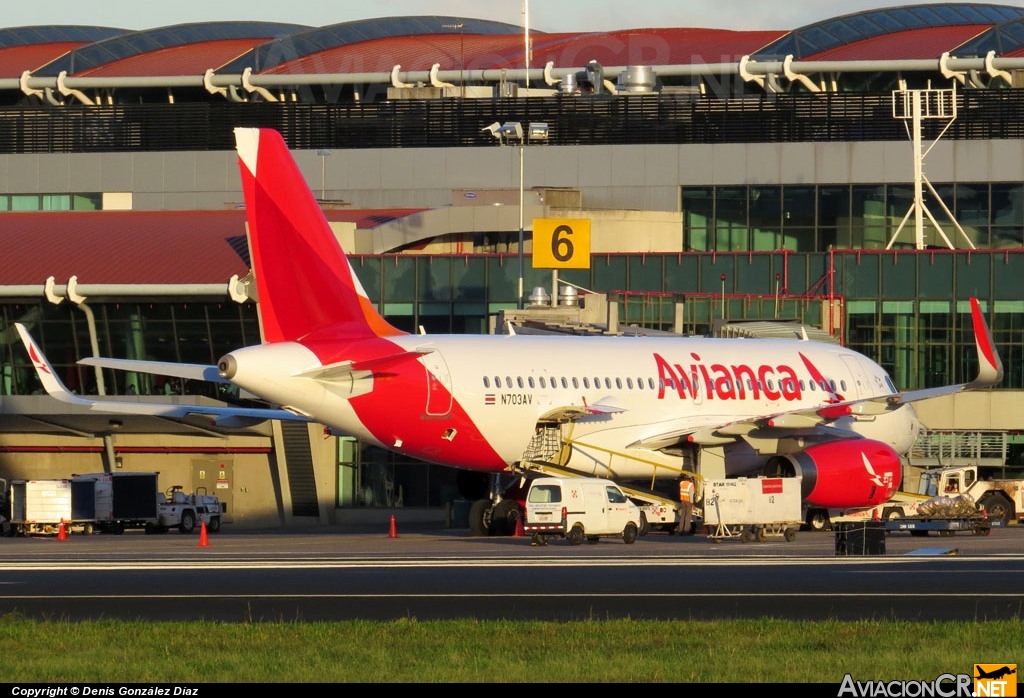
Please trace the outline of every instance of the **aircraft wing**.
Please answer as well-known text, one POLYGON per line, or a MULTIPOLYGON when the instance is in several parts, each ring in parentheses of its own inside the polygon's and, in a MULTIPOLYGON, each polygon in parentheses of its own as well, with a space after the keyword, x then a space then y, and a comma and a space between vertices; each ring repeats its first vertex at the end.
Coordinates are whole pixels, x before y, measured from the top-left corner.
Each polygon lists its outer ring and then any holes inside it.
POLYGON ((992 387, 997 385, 1003 380, 1004 368, 977 299, 970 298, 973 328, 978 360, 978 373, 974 380, 966 383, 905 391, 891 398, 892 404, 896 406, 941 396, 949 395, 968 390, 992 387))
POLYGON ((124 371, 169 376, 192 380, 199 380, 224 384, 231 384, 228 380, 220 377, 217 367, 212 365, 192 364, 98 357, 88 357, 78 361, 80 365, 96 366, 124 371))
POLYGON ((888 395, 848 401, 728 422, 711 423, 649 436, 634 443, 630 447, 658 449, 685 442, 701 445, 721 445, 754 435, 769 436, 799 435, 813 437, 816 433, 836 435, 837 430, 833 425, 837 420, 849 416, 867 416, 880 414, 897 409, 906 404, 975 389, 991 387, 1001 382, 1004 371, 1002 362, 994 344, 988 327, 976 298, 971 298, 972 321, 978 357, 978 374, 971 382, 898 392, 888 395), (819 431, 828 426, 828 432, 819 431))
MULTIPOLYGON (((78 405, 99 413, 155 416, 180 419, 193 415, 209 418, 214 425, 232 428, 248 426, 270 419, 310 422, 309 418, 285 410, 268 408, 225 407, 178 403, 149 403, 139 400, 95 400, 74 394, 61 382, 49 361, 23 325, 15 323, 17 329, 44 389, 50 396, 67 404, 78 405)), ((134 362, 128 359, 127 363, 158 364, 162 362, 134 362)), ((92 365, 105 365, 97 363, 92 365)))
POLYGON ((811 439, 817 434, 828 434, 833 438, 844 431, 831 426, 838 418, 853 413, 849 408, 852 403, 844 403, 840 405, 829 405, 816 409, 797 410, 765 416, 761 415, 754 417, 726 422, 712 422, 664 432, 646 437, 630 444, 629 448, 661 449, 682 443, 690 443, 703 446, 724 445, 744 438, 763 437, 803 436, 811 439), (822 431, 827 426, 829 431, 822 431))

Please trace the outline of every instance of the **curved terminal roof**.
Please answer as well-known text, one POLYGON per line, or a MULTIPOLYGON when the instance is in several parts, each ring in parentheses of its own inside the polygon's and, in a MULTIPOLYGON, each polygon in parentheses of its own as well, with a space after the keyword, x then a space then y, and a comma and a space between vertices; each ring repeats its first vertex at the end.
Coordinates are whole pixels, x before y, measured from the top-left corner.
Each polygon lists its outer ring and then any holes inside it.
MULTIPOLYGON (((791 55, 795 60, 822 59, 889 58, 906 57, 879 53, 876 49, 888 49, 888 53, 906 53, 901 44, 907 39, 920 44, 921 49, 930 44, 945 47, 936 54, 912 56, 935 58, 995 24, 1024 17, 1024 8, 1001 5, 962 3, 943 3, 939 4, 906 6, 865 11, 826 20, 794 30, 757 53, 757 59, 780 59, 791 55), (952 45, 942 41, 955 41, 952 45)), ((935 51, 930 45, 928 51, 935 51)))
POLYGON ((76 48, 98 42, 124 33, 128 30, 94 26, 28 26, 24 27, 0 29, 0 78, 19 77, 26 70, 33 71, 76 48))
MULTIPOLYGON (((334 76, 334 82, 382 82, 398 66, 407 73, 432 70, 434 66, 466 80, 496 82, 495 72, 526 69, 522 26, 480 19, 439 15, 361 20, 317 28, 291 24, 256 22, 216 22, 188 24, 132 32, 98 27, 25 27, 0 31, 0 78, 7 78, 6 89, 34 90, 64 73, 71 78, 106 78, 105 87, 139 86, 161 87, 160 77, 184 76, 202 86, 210 70, 216 74, 219 88, 250 71, 267 85, 283 85, 279 76, 334 76), (28 72, 28 81, 13 82, 28 72)), ((954 2, 886 8, 852 13, 791 30, 741 31, 711 28, 656 28, 598 32, 531 32, 529 68, 536 70, 550 65, 562 72, 595 62, 604 66, 668 66, 681 76, 694 66, 717 65, 719 72, 748 57, 766 66, 785 58, 810 62, 938 60, 945 54, 955 57, 1024 56, 1024 8, 1000 4, 954 2)))
POLYGON ((289 61, 296 60, 301 61, 316 54, 323 54, 352 45, 372 42, 400 37, 413 42, 417 37, 458 32, 460 36, 471 35, 522 35, 522 28, 510 24, 477 19, 445 16, 385 18, 353 21, 291 34, 255 48, 252 54, 224 67, 225 72, 240 72, 248 66, 259 72, 273 69, 289 61))
POLYGON ((1024 57, 1024 16, 996 25, 973 40, 961 46, 958 50, 958 56, 984 56, 993 51, 996 55, 1008 57, 1024 57))
MULTIPOLYGON (((211 64, 206 58, 226 46, 233 54, 228 60, 257 44, 304 29, 305 25, 245 21, 247 22, 216 22, 187 24, 120 34, 101 41, 76 48, 39 69, 36 74, 42 76, 53 76, 65 71, 70 75, 95 75, 108 70, 123 76, 122 67, 134 76, 140 63, 148 65, 158 72, 148 74, 177 74, 159 68, 167 65, 168 52, 180 49, 195 55, 186 57, 185 63, 198 61, 200 65, 206 64, 200 71, 221 65, 226 61, 222 58, 211 64)), ((182 63, 180 58, 172 63, 182 63)))

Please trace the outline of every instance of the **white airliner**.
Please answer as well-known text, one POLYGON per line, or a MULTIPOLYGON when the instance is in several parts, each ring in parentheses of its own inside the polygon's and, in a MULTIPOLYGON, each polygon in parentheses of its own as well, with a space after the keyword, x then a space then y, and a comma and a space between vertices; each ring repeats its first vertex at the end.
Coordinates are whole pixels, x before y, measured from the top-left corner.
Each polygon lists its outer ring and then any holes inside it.
MULTIPOLYGON (((237 128, 235 132, 264 343, 231 351, 213 367, 103 358, 84 359, 81 364, 230 383, 280 409, 212 407, 89 399, 67 391, 24 326, 17 327, 48 394, 101 413, 137 413, 178 418, 203 414, 222 426, 238 426, 262 419, 295 419, 312 422, 416 459, 490 475, 510 474, 520 493, 524 478, 553 469, 629 482, 644 481, 653 491, 688 470, 708 479, 747 475, 801 476, 804 503, 824 509, 874 506, 888 500, 901 485, 901 458, 914 442, 920 424, 910 402, 998 384, 1004 371, 976 298, 970 300, 980 370, 972 382, 900 393, 882 367, 855 351, 802 338, 784 339, 522 335, 421 335, 405 333, 388 324, 370 301, 279 133, 271 129, 237 128)), ((487 522, 509 524, 520 514, 511 491, 492 490, 494 497, 471 510, 471 531, 481 531, 487 522)))

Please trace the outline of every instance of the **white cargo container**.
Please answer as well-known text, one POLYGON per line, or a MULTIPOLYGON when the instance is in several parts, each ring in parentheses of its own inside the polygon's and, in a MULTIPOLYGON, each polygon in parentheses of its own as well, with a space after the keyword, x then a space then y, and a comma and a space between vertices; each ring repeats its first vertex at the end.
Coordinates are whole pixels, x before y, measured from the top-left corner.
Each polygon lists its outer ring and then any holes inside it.
POLYGON ((158 472, 115 472, 107 473, 75 474, 71 480, 75 495, 74 501, 76 514, 93 521, 97 530, 121 534, 127 528, 143 528, 155 526, 158 516, 158 472))
POLYGON ((69 528, 72 523, 72 502, 70 481, 65 479, 52 480, 14 480, 11 484, 11 525, 15 532, 23 535, 32 534, 57 534, 62 521, 69 528))
POLYGON ((793 540, 801 524, 801 477, 787 478, 739 478, 719 480, 705 480, 703 490, 703 506, 704 522, 711 538, 739 538, 745 542, 757 539, 763 541, 769 536, 782 536, 788 541, 793 540))

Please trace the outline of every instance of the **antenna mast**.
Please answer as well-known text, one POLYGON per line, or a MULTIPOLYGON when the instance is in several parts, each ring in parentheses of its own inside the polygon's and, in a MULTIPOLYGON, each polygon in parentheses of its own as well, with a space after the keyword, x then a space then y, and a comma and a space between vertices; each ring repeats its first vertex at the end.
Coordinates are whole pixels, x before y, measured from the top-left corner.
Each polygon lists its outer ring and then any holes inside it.
POLYGON ((927 216, 928 220, 950 249, 956 249, 923 201, 923 188, 926 187, 971 249, 975 246, 936 191, 924 173, 923 160, 931 149, 951 126, 957 115, 955 84, 953 89, 933 89, 897 90, 893 92, 893 117, 912 124, 911 136, 913 141, 914 173, 914 201, 884 249, 890 249, 913 213, 915 221, 915 248, 925 249, 923 216, 927 216), (927 150, 922 151, 922 141, 921 124, 924 119, 944 119, 949 121, 927 150))

